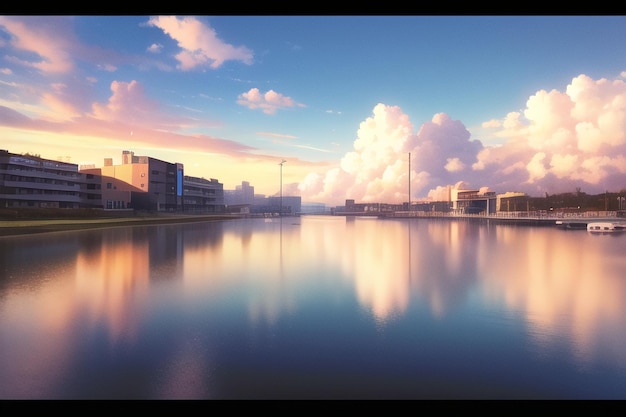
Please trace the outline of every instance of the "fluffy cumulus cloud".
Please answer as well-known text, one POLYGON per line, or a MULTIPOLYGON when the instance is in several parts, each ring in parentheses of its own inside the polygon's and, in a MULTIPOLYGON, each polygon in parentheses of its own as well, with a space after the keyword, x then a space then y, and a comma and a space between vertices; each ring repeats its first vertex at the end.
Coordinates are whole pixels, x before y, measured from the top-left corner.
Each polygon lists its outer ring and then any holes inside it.
POLYGON ((207 66, 214 69, 220 67, 225 61, 230 60, 240 61, 250 65, 253 61, 253 52, 244 46, 236 47, 225 42, 218 38, 215 31, 195 17, 156 16, 149 19, 148 25, 159 28, 177 42, 181 50, 176 56, 181 70, 190 70, 207 66))
POLYGON ((354 150, 346 154, 341 160, 340 167, 329 171, 325 177, 316 172, 311 174, 299 185, 304 200, 321 200, 341 204, 346 197, 362 202, 402 202, 408 200, 409 174, 410 169, 410 184, 412 200, 416 198, 420 192, 426 197, 430 188, 436 189, 431 195, 438 195, 445 192, 445 185, 451 182, 456 182, 456 178, 471 170, 471 166, 476 160, 476 155, 482 147, 480 142, 470 140, 470 134, 461 123, 442 113, 435 115, 430 122, 425 123, 416 134, 408 116, 399 107, 379 104, 373 109, 373 115, 361 123, 354 144, 354 150), (443 190, 436 188, 443 184, 443 190))
POLYGON ((505 143, 493 146, 484 146, 480 140, 473 138, 463 124, 442 113, 436 115, 415 133, 408 117, 399 107, 380 104, 374 107, 373 115, 361 123, 352 150, 344 155, 339 166, 325 173, 310 173, 299 185, 304 201, 328 201, 332 204, 342 204, 348 198, 363 202, 406 202, 409 196, 408 175, 410 162, 411 199, 445 200, 451 186, 499 192, 525 192, 532 196, 580 190, 591 194, 626 189, 626 85, 623 80, 592 79, 584 74, 572 80, 565 90, 539 91, 529 98, 523 111, 507 113, 502 119, 485 122, 482 127, 491 131, 505 143))
POLYGON ((290 97, 285 96, 272 90, 267 91, 266 93, 262 94, 258 88, 252 88, 247 92, 240 94, 238 97, 237 103, 247 107, 250 109, 259 109, 268 114, 274 114, 278 109, 294 107, 304 107, 304 105, 296 102, 290 97))

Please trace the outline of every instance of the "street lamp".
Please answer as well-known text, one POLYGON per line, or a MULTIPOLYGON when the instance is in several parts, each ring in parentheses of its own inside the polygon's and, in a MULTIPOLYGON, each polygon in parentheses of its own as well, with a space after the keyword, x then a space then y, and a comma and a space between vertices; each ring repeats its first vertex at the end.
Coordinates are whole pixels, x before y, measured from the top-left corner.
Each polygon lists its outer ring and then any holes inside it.
POLYGON ((284 163, 287 162, 287 161, 283 159, 279 164, 280 166, 280 203, 279 216, 283 217, 282 216, 282 168, 284 163))

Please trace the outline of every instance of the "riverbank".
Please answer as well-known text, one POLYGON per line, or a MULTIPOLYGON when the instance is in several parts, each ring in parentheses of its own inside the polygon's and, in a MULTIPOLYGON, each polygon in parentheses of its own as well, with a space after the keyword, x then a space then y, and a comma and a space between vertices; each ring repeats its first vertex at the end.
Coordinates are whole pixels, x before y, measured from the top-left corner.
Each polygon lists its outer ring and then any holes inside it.
MULTIPOLYGON (((89 229, 113 227, 200 222, 235 219, 243 216, 235 214, 191 215, 158 213, 160 214, 138 214, 126 216, 85 218, 87 217, 49 219, 23 218, 12 220, 0 220, 0 238, 4 237, 31 234, 89 229)), ((517 226, 556 227, 567 229, 586 229, 586 224, 591 221, 614 221, 621 218, 575 217, 566 219, 551 217, 509 217, 465 215, 417 215, 411 212, 410 215, 376 216, 382 219, 414 219, 448 221, 466 221, 517 226), (572 224, 577 227, 567 227, 572 224)), ((345 217, 354 217, 354 214, 349 214, 345 217)), ((360 213, 357 217, 364 215, 360 213)))
POLYGON ((0 237, 63 231, 90 229, 112 227, 180 223, 202 222, 208 221, 233 219, 241 216, 227 214, 201 215, 152 214, 141 216, 94 218, 34 219, 4 220, 0 220, 0 237))

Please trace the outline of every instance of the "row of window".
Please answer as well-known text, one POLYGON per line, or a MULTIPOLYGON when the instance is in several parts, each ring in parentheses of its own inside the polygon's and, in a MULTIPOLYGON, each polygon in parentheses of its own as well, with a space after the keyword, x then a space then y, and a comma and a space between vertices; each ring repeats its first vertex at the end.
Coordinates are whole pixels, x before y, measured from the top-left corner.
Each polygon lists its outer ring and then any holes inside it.
POLYGON ((106 203, 106 208, 109 209, 124 209, 129 208, 126 203, 125 201, 113 200, 107 200, 106 203))
POLYGON ((68 177, 75 178, 79 177, 81 174, 75 171, 71 171, 57 170, 53 171, 48 169, 36 168, 27 167, 12 165, 4 164, 0 164, 0 170, 9 171, 16 171, 31 172, 38 173, 51 174, 68 177))
POLYGON ((28 177, 12 175, 3 175, 3 179, 7 181, 11 181, 23 183, 53 184, 58 185, 71 186, 75 186, 77 183, 70 181, 65 181, 55 180, 47 178, 35 177, 28 177))
POLYGON ((31 195, 61 195, 74 196, 78 195, 78 192, 72 191, 48 190, 37 189, 23 188, 13 189, 15 193, 10 193, 8 194, 31 195))

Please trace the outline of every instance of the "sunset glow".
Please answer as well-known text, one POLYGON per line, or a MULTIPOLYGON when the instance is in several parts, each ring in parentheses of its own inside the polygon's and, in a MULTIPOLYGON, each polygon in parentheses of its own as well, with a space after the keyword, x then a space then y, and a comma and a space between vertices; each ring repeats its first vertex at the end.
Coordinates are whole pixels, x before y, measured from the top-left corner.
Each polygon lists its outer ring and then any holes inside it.
POLYGON ((626 16, 0 16, 0 149, 99 167, 107 157, 117 162, 123 150, 183 164, 187 175, 217 179, 229 190, 248 180, 257 193, 272 196, 279 192, 279 164, 283 159, 282 182, 284 195, 301 195, 302 201, 339 205, 346 201, 400 203, 410 199, 436 199, 437 190, 462 181, 474 188, 486 187, 498 193, 517 190, 533 196, 581 190, 589 194, 626 190, 626 16))

